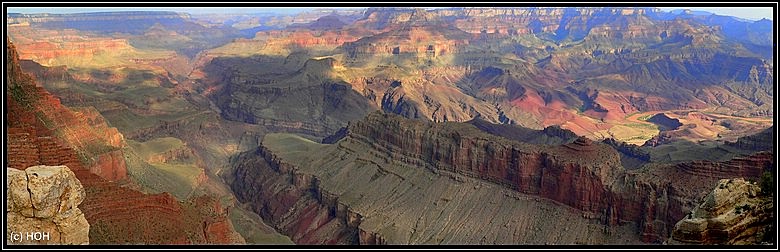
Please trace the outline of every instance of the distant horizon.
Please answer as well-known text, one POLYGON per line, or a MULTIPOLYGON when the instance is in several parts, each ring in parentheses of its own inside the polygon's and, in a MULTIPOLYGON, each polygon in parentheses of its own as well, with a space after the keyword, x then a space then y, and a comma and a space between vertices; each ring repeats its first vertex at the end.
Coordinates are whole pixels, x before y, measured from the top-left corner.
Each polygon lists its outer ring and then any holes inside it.
POLYGON ((753 21, 757 21, 763 19, 773 20, 773 8, 769 7, 727 7, 729 8, 721 7, 657 7, 666 12, 677 10, 689 9, 693 11, 703 11, 708 12, 719 15, 730 16, 734 17, 741 18, 753 21))
MULTIPOLYGON (((8 7, 8 13, 36 14, 38 13, 59 14, 67 14, 97 12, 143 11, 169 11, 189 13, 193 15, 214 14, 248 14, 273 12, 281 14, 293 14, 320 9, 363 9, 369 7, 228 7, 224 8, 210 7, 122 7, 120 8, 108 7, 8 7)), ((769 7, 731 7, 727 8, 713 7, 656 7, 665 12, 677 10, 689 9, 693 11, 704 11, 719 15, 730 16, 755 21, 763 19, 773 20, 773 8, 769 7)))
POLYGON ((41 8, 14 8, 8 7, 8 13, 12 13, 35 14, 39 13, 58 14, 71 14, 80 13, 103 12, 141 11, 168 11, 186 13, 195 15, 204 14, 249 14, 273 12, 283 14, 292 14, 320 9, 364 9, 357 7, 332 7, 328 8, 318 7, 249 7, 245 8, 239 7, 227 7, 223 8, 211 7, 133 7, 115 8, 93 7, 63 7, 41 8))

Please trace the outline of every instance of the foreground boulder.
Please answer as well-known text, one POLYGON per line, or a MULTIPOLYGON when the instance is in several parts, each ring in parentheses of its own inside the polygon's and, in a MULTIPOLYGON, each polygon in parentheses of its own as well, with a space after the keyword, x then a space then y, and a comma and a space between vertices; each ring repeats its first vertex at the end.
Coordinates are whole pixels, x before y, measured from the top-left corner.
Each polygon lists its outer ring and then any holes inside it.
POLYGON ((8 244, 89 244, 89 230, 90 226, 83 213, 77 206, 84 200, 85 192, 80 182, 69 168, 65 166, 42 166, 29 167, 23 171, 12 168, 7 168, 7 206, 6 210, 8 222, 6 239, 8 244))
POLYGON ((705 198, 704 202, 692 210, 690 214, 676 224, 672 233, 672 237, 668 243, 673 244, 753 244, 761 242, 765 229, 773 222, 773 202, 771 196, 761 196, 759 184, 740 179, 724 179, 720 180, 717 187, 705 198))

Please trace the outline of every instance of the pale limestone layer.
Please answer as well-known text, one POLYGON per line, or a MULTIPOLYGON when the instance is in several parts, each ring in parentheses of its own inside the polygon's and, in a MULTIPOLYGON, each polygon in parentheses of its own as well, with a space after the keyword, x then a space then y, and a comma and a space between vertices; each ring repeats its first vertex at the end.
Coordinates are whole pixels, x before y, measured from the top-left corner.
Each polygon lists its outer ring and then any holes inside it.
POLYGON ((6 239, 8 244, 89 244, 89 224, 78 206, 84 200, 85 194, 84 188, 71 170, 65 166, 41 166, 30 167, 24 170, 19 170, 12 168, 7 168, 7 206, 6 213, 8 218, 6 239), (32 239, 28 239, 28 234, 38 234, 32 239))
POLYGON ((719 181, 718 185, 704 200, 700 205, 693 209, 691 214, 676 223, 669 244, 751 244, 756 243, 760 240, 765 227, 773 220, 772 215, 773 202, 771 197, 760 196, 760 187, 755 183, 740 178, 736 179, 723 179, 719 181))

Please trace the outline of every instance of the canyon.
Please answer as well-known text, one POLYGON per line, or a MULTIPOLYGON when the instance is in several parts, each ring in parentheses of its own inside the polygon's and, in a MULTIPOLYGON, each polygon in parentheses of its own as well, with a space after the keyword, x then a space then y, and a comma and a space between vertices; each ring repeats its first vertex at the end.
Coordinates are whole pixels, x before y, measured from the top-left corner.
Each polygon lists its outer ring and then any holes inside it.
POLYGON ((401 8, 327 9, 248 13, 211 13, 159 11, 7 14, 7 165, 9 173, 26 173, 29 167, 56 166, 83 186, 79 208, 78 240, 67 243, 112 244, 602 244, 773 244, 767 233, 774 227, 773 200, 756 186, 775 174, 773 22, 769 20, 750 21, 722 15, 667 11, 655 8, 527 8, 401 8), (81 231, 88 222, 88 238, 81 231))
POLYGON ((617 243, 635 241, 659 243, 666 240, 677 221, 683 218, 721 177, 759 177, 762 172, 774 166, 773 154, 765 152, 720 163, 696 162, 662 165, 627 171, 621 166, 619 153, 610 147, 581 137, 571 143, 559 145, 532 145, 485 133, 471 126, 454 123, 432 124, 376 112, 348 127, 346 136, 334 144, 324 145, 287 135, 266 135, 260 148, 241 155, 237 161, 233 188, 240 200, 254 203, 254 210, 270 220, 281 231, 300 243, 393 244, 442 244, 462 242, 539 244, 543 242, 570 243, 617 243), (534 216, 542 213, 516 207, 533 205, 572 224, 566 226, 581 229, 564 230, 565 235, 552 239, 538 239, 534 235, 561 233, 560 226, 511 221, 510 216, 534 216), (569 213, 556 212, 548 204, 567 206, 569 213), (490 205, 469 205, 469 197, 476 197, 490 205), (489 197, 485 189, 502 192, 489 197), (464 226, 475 227, 470 231, 463 231, 464 226), (479 213, 490 212, 489 219, 479 213), (586 232, 589 238, 579 237, 586 232))
MULTIPOLYGON (((34 78, 22 71, 14 44, 7 40, 7 78, 8 138, 9 167, 15 169, 33 172, 38 165, 63 165, 82 188, 78 199, 83 201, 71 205, 81 204, 78 212, 84 214, 62 213, 74 217, 83 216, 89 228, 89 244, 139 244, 236 243, 243 243, 243 239, 236 235, 231 226, 225 227, 226 214, 210 216, 199 213, 203 211, 225 211, 219 205, 183 203, 179 202, 168 193, 149 195, 130 188, 124 155, 120 147, 125 144, 122 135, 114 128, 109 127, 101 116, 93 111, 92 115, 71 110, 61 104, 59 100, 37 84, 34 78), (222 234, 213 234, 209 237, 204 236, 204 229, 215 225, 219 228, 209 230, 221 230, 222 234)), ((62 234, 63 238, 74 236, 62 243, 84 242, 75 229, 72 233, 62 234)))

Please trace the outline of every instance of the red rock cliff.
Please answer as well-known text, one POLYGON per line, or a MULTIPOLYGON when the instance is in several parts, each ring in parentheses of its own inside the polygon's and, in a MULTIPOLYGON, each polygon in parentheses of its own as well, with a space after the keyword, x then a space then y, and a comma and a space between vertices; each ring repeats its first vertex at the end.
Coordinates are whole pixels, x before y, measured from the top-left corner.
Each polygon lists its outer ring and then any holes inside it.
POLYGON ((127 175, 122 150, 110 148, 124 143, 122 137, 114 127, 107 131, 108 137, 100 136, 108 128, 100 115, 74 111, 60 104, 58 99, 36 84, 34 79, 21 71, 14 45, 8 41, 7 74, 7 93, 8 123, 5 127, 9 137, 6 144, 8 159, 7 166, 23 170, 34 165, 65 165, 72 170, 85 189, 86 196, 80 206, 90 226, 89 240, 91 244, 125 244, 236 243, 243 243, 243 239, 236 239, 224 213, 208 218, 198 212, 209 208, 223 211, 219 206, 203 206, 179 203, 168 193, 149 195, 121 186, 118 180, 123 180, 127 175), (220 231, 207 235, 203 230, 220 231))
POLYGON ((638 227, 646 242, 661 242, 668 237, 674 224, 693 208, 696 201, 721 177, 757 177, 764 169, 773 165, 772 153, 765 152, 724 162, 698 161, 673 165, 664 165, 637 172, 626 172, 620 164, 618 152, 606 145, 581 138, 573 143, 559 146, 534 146, 511 141, 482 133, 472 128, 452 123, 437 124, 411 120, 392 115, 372 113, 365 120, 350 124, 348 138, 361 140, 375 148, 386 149, 399 159, 424 160, 420 167, 431 166, 435 169, 441 169, 480 178, 510 187, 523 193, 542 196, 584 211, 586 216, 600 219, 607 225, 633 223, 638 227))

